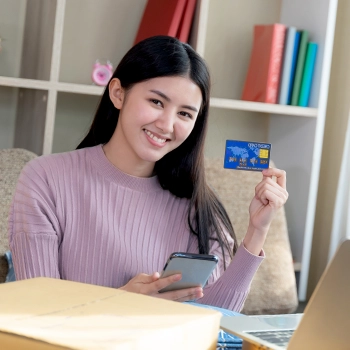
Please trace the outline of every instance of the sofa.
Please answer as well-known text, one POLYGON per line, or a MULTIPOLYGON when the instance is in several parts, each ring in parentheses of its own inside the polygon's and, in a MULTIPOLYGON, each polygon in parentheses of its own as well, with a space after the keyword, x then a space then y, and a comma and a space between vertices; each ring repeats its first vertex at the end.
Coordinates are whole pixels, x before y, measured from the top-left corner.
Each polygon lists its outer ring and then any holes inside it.
POLYGON ((24 165, 33 158, 38 157, 34 153, 24 149, 18 149, 14 148, 12 149, 0 149, 0 283, 4 283, 8 270, 8 265, 4 254, 9 248, 7 230, 8 232, 8 214, 12 198, 19 175, 24 165))
MULTIPOLYGON (((284 206, 278 210, 272 223, 264 246, 264 250, 266 257, 259 268, 252 282, 250 292, 243 308, 242 313, 247 314, 281 314, 294 312, 298 306, 297 291, 292 254, 289 239, 285 211, 284 206)), ((255 187, 262 179, 262 174, 259 172, 230 170, 223 168, 223 158, 218 158, 214 159, 206 159, 205 165, 207 181, 212 187, 223 203, 233 224, 236 235, 240 243, 246 232, 249 220, 249 205, 254 195, 255 187)), ((270 166, 274 166, 273 161, 270 166)))

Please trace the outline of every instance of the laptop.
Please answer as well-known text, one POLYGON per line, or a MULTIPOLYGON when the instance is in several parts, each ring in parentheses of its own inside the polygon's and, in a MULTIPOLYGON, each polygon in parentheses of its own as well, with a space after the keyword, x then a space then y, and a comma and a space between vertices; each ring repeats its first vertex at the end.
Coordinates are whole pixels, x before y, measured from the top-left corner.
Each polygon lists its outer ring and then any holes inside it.
POLYGON ((350 350, 350 238, 342 242, 333 258, 325 270, 312 295, 305 309, 303 314, 260 316, 247 316, 221 317, 221 328, 227 332, 236 335, 244 340, 243 349, 306 350, 327 350, 331 349, 342 350, 350 350))

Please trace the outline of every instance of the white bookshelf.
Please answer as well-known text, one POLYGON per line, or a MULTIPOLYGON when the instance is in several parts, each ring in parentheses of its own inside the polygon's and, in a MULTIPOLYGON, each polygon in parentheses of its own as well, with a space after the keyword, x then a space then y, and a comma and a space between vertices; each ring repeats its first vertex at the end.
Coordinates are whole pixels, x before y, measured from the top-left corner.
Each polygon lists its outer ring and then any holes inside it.
MULTIPOLYGON (((265 0, 261 3, 254 0, 199 0, 190 42, 209 64, 213 79, 209 132, 205 151, 209 157, 222 155, 225 139, 236 138, 272 143, 272 157, 276 164, 287 172, 290 197, 286 205, 286 210, 292 250, 296 269, 300 270, 299 299, 305 301, 306 295, 322 146, 337 4, 337 0, 265 0), (240 97, 250 56, 254 24, 279 22, 309 30, 311 39, 319 43, 310 107, 306 108, 242 101, 240 97)), ((147 0, 74 0, 38 0, 34 2, 27 0, 0 0, 0 35, 6 39, 0 58, 0 97, 0 116, 0 147, 23 147, 40 154, 46 154, 71 149, 79 142, 90 123, 96 106, 104 88, 92 85, 90 76, 93 63, 98 58, 110 59, 115 66, 127 50, 131 47, 147 0)))
POLYGON ((292 251, 295 261, 294 265, 296 270, 300 271, 299 290, 299 300, 306 301, 307 289, 319 176, 326 111, 328 90, 337 6, 337 0, 287 0, 266 2, 259 4, 253 1, 237 2, 222 1, 220 6, 214 1, 204 0, 200 11, 208 11, 209 16, 203 15, 203 20, 199 21, 198 40, 200 52, 207 60, 214 76, 214 88, 211 106, 217 109, 232 109, 232 123, 238 122, 245 111, 248 118, 255 112, 256 119, 268 115, 266 134, 261 133, 259 141, 266 141, 272 143, 272 158, 279 167, 287 171, 289 199, 286 205, 286 212, 292 251), (239 100, 247 68, 253 35, 252 30, 254 24, 269 23, 281 23, 310 31, 310 39, 319 43, 319 48, 315 70, 309 108, 249 102, 239 100), (238 51, 242 56, 237 58, 238 64, 233 63, 233 57, 237 56, 238 51), (223 98, 216 95, 231 95, 233 98, 223 98), (237 84, 228 80, 227 76, 233 80, 235 75, 237 84), (271 11, 267 12, 262 8, 271 6, 271 11), (242 35, 247 42, 242 42, 242 35), (240 14, 234 16, 235 11, 240 14), (262 14, 257 20, 260 11, 262 14))

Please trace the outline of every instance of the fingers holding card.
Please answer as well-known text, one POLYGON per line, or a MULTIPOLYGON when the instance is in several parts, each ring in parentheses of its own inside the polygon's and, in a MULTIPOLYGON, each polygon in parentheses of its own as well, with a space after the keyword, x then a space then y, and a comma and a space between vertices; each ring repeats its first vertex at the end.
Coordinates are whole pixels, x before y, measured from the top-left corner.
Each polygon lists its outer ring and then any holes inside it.
POLYGON ((282 187, 284 189, 286 189, 286 172, 283 170, 275 168, 269 168, 267 169, 262 171, 262 173, 264 177, 275 178, 278 185, 282 187))

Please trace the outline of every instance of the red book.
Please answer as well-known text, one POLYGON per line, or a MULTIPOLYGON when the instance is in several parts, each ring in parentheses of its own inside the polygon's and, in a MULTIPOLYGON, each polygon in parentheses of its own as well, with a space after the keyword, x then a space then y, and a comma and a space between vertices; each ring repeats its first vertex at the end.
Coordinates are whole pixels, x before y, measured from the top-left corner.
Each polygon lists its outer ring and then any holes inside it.
POLYGON ((187 0, 148 0, 139 27, 134 43, 135 44, 142 40, 155 35, 167 35, 176 37, 184 11, 187 0))
POLYGON ((181 41, 185 43, 188 42, 189 35, 192 23, 196 5, 196 0, 187 0, 183 15, 180 23, 178 32, 176 37, 181 41))
POLYGON ((271 103, 277 103, 281 71, 283 52, 285 40, 286 26, 282 24, 273 24, 271 25, 258 25, 254 26, 254 34, 253 45, 245 83, 242 96, 242 100, 271 103))

